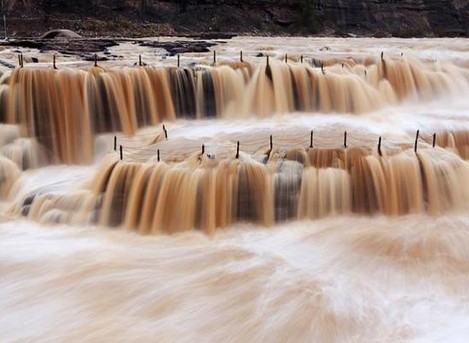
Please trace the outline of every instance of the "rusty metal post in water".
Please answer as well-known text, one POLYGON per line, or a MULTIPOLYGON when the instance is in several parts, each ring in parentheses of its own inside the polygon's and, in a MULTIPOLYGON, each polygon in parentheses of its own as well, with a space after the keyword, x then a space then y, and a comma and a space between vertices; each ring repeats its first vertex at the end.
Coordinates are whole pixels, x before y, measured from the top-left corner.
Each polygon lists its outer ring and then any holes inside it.
POLYGON ((381 144, 382 138, 383 137, 379 136, 378 147, 378 152, 379 156, 382 156, 381 148, 381 144))
POLYGON ((414 148, 414 152, 417 153, 418 142, 419 136, 419 130, 417 130, 415 139, 414 148))
POLYGON ((433 137, 432 147, 435 148, 436 144, 436 132, 435 134, 434 132, 433 137))
POLYGON ((114 151, 118 150, 117 149, 117 137, 118 136, 114 135, 114 151))
POLYGON ((240 143, 241 142, 237 141, 237 146, 236 155, 236 159, 240 158, 239 157, 239 153, 240 143))
POLYGON ((343 144, 344 148, 347 148, 347 131, 344 131, 344 140, 343 144))
POLYGON ((310 135, 310 146, 308 147, 313 148, 313 130, 311 130, 310 135))
POLYGON ((121 144, 120 146, 120 159, 122 162, 123 158, 123 148, 121 144))

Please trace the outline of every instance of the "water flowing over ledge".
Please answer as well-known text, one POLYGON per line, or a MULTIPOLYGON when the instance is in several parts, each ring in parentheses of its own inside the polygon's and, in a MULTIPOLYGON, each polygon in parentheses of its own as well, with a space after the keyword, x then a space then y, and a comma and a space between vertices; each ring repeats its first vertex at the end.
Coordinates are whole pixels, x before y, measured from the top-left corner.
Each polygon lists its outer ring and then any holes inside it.
POLYGON ((93 160, 95 136, 100 133, 120 131, 129 135, 134 134, 139 128, 183 118, 214 118, 237 119, 254 117, 261 118, 278 113, 305 112, 330 113, 364 113, 388 106, 395 106, 403 102, 422 103, 442 97, 455 97, 469 93, 469 72, 455 65, 445 64, 424 63, 412 58, 391 59, 382 57, 377 59, 370 58, 358 63, 352 59, 340 60, 333 59, 308 63, 285 63, 273 61, 266 65, 257 65, 245 62, 198 69, 141 67, 122 69, 111 69, 93 68, 87 71, 66 69, 61 70, 19 69, 6 73, 0 81, 0 122, 20 125, 23 136, 34 137, 58 160, 67 163, 89 163, 93 160))
MULTIPOLYGON (((356 214, 372 215, 378 213, 392 216, 421 213, 428 213, 435 216, 450 212, 463 212, 469 210, 469 162, 460 158, 450 150, 429 147, 422 149, 417 153, 410 149, 382 150, 381 154, 366 148, 329 149, 313 148, 289 150, 283 155, 277 150, 267 151, 260 162, 244 152, 237 158, 218 160, 203 152, 196 153, 181 162, 168 163, 156 161, 154 156, 149 162, 119 161, 118 155, 112 154, 103 161, 88 186, 78 191, 55 194, 47 190, 28 193, 18 197, 9 212, 13 215, 23 215, 42 223, 66 223, 78 225, 98 223, 107 226, 123 226, 142 233, 175 232, 199 229, 209 234, 238 222, 249 222, 265 226, 291 219, 318 219, 326 216, 356 214)), ((6 197, 21 193, 21 183, 15 187, 15 179, 3 181, 6 197)), ((2 165, 5 174, 19 177, 19 173, 4 157, 2 165)))
MULTIPOLYGON (((0 297, 2 340, 6 342, 28 341, 257 342, 467 342, 469 310, 469 150, 468 53, 465 40, 386 40, 317 38, 244 38, 220 44, 217 64, 212 66, 212 54, 184 55, 180 68, 175 68, 176 59, 140 49, 130 43, 111 52, 129 57, 127 61, 100 63, 98 68, 72 69, 78 63, 59 55, 58 70, 50 70, 50 55, 42 54, 37 67, 28 64, 0 76, 0 297), (132 67, 140 53, 149 65, 132 67), (243 49, 245 62, 235 62, 243 49), (288 63, 280 61, 288 52, 288 63), (307 56, 301 64, 300 54, 307 56)), ((16 53, 1 50, 1 58, 16 53)))

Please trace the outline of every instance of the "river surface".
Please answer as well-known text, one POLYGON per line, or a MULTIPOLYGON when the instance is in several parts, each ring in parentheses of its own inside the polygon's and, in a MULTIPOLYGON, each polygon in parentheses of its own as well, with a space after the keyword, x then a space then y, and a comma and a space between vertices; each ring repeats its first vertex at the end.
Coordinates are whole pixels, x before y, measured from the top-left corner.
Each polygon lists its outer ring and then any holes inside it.
MULTIPOLYGON (((254 66, 265 65, 265 54, 271 57, 272 68, 280 68, 286 53, 291 64, 298 65, 302 54, 305 60, 325 60, 325 73, 345 82, 353 79, 382 101, 357 112, 345 106, 337 109, 292 110, 280 103, 278 90, 268 100, 256 98, 252 107, 243 107, 250 90, 218 108, 212 119, 198 109, 196 120, 178 116, 176 108, 174 118, 140 127, 129 124, 127 133, 102 127, 102 132, 71 130, 83 148, 74 141, 66 154, 60 149, 69 136, 52 136, 55 148, 9 119, 18 114, 8 106, 11 116, 0 124, 0 253, 0 340, 9 342, 466 342, 469 335, 469 94, 469 39, 370 39, 238 37, 216 46, 219 65, 235 63, 243 49, 243 58, 254 66), (260 169, 270 186, 274 180, 305 180, 309 171, 322 168, 291 162, 293 171, 280 168, 290 150, 310 145, 310 131, 314 129, 314 145, 323 149, 343 148, 343 132, 348 131, 348 146, 367 149, 365 160, 373 167, 376 161, 393 160, 389 171, 413 157, 415 133, 420 130, 418 144, 423 182, 405 182, 405 172, 382 172, 385 192, 376 190, 376 209, 357 210, 356 198, 345 191, 338 196, 336 175, 326 179, 334 185, 319 196, 331 199, 322 214, 302 214, 301 206, 316 206, 314 202, 293 206, 295 214, 278 220, 278 204, 269 209, 223 217, 197 204, 201 198, 194 195, 193 208, 182 206, 187 196, 165 198, 169 205, 184 209, 174 217, 158 220, 159 230, 147 231, 127 218, 146 206, 146 198, 121 214, 123 220, 115 225, 112 209, 123 205, 110 195, 96 196, 100 175, 117 163, 119 153, 112 148, 114 134, 124 146, 124 163, 145 168, 155 165, 157 151, 171 173, 183 170, 218 170, 218 163, 235 158, 236 142, 241 141, 240 164, 260 169), (380 58, 381 51, 389 61, 409 60, 409 65, 441 78, 443 86, 427 97, 419 86, 400 96, 399 87, 371 89, 374 83, 369 78, 380 58), (359 70, 342 72, 341 61, 353 60, 359 70), (189 223, 189 231, 180 223, 189 210, 197 212, 189 223), (263 113, 256 104, 272 104, 270 113, 263 113), (378 156, 377 143, 381 135, 384 157, 378 156), (163 141, 161 123, 165 124, 170 137, 163 141), (111 214, 109 220, 95 209, 100 206, 111 214), (275 154, 269 150, 269 135, 274 137, 275 154), (438 132, 439 142, 432 148, 432 134, 438 132), (385 202, 392 197, 397 204, 395 210, 385 202), (82 153, 88 143, 91 159, 82 153), (31 208, 26 199, 35 193, 31 208), (389 186, 387 177, 399 180, 389 186), (453 87, 446 77, 459 86, 453 87)), ((127 73, 140 53, 146 63, 161 67, 175 66, 176 58, 161 51, 125 43, 111 49, 112 53, 126 58, 102 63, 103 67, 127 73)), ((212 68, 212 53, 182 54, 182 65, 201 70, 212 68)), ((341 158, 323 170, 333 173, 340 169, 351 192, 361 188, 353 184, 355 168, 341 165, 341 158)), ((60 68, 89 68, 83 61, 59 59, 60 68)), ((266 190, 259 203, 274 203, 278 185, 266 190)), ((32 68, 45 69, 50 55, 44 53, 32 68)), ((1 59, 15 61, 13 50, 0 51, 1 59)), ((373 178, 377 190, 381 174, 372 171, 367 177, 373 178)), ((298 202, 305 197, 303 189, 294 189, 298 202)), ((321 66, 313 64, 312 71, 321 77, 321 66)), ((331 92, 332 105, 337 101, 338 92, 331 92)), ((217 206, 218 194, 206 206, 217 206)), ((129 173, 114 177, 131 179, 129 173)), ((24 50, 25 55, 39 52, 24 50)), ((115 186, 109 181, 108 190, 115 186)))

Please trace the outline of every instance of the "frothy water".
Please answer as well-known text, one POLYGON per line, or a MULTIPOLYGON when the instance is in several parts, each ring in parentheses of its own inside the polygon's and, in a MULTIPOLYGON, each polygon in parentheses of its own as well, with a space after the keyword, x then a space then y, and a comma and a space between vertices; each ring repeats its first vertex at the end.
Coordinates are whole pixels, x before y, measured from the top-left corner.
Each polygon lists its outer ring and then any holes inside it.
POLYGON ((161 236, 152 237, 135 235, 101 228, 39 227, 29 222, 19 221, 2 224, 1 283, 2 335, 7 341, 139 341, 180 342, 203 341, 252 342, 365 341, 388 342, 402 341, 417 342, 440 341, 463 342, 468 333, 469 301, 466 294, 469 284, 469 222, 466 216, 431 218, 424 216, 409 216, 397 219, 344 217, 310 222, 298 222, 266 230, 253 227, 235 227, 212 238, 192 232, 169 237, 161 236))
POLYGON ((469 81, 467 39, 412 40, 271 38, 239 37, 217 47, 219 60, 212 66, 211 54, 185 54, 181 69, 159 52, 123 44, 112 53, 125 53, 130 60, 89 69, 78 63, 59 64, 59 70, 29 66, 4 73, 0 78, 0 338, 6 342, 95 341, 214 342, 465 342, 469 334, 469 133, 468 99, 469 81), (150 66, 130 67, 139 53, 150 66), (245 61, 236 61, 242 49, 245 61))

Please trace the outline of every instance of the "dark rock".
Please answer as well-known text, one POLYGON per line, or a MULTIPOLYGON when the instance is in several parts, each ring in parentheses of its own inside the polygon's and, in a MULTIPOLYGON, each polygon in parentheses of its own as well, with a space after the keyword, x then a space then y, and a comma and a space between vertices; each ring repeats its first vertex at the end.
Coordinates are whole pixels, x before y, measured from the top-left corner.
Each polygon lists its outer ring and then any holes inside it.
POLYGON ((83 60, 88 61, 107 61, 110 59, 104 56, 87 55, 83 55, 82 54, 83 60))
POLYGON ((226 39, 230 39, 236 36, 237 35, 233 33, 213 32, 203 32, 205 33, 201 33, 193 35, 188 35, 188 37, 204 40, 209 40, 226 39))
POLYGON ((213 46, 218 45, 216 43, 204 41, 180 41, 168 42, 148 41, 144 41, 139 44, 142 46, 144 46, 165 49, 169 54, 171 56, 184 53, 193 52, 210 52, 209 48, 213 46))
POLYGON ((44 40, 45 39, 55 39, 59 38, 72 39, 81 38, 81 36, 75 32, 65 29, 58 29, 54 30, 51 30, 47 32, 40 36, 40 39, 44 40))
POLYGON ((15 67, 15 65, 7 61, 0 60, 0 65, 4 65, 2 66, 12 69, 16 68, 15 67))
POLYGON ((27 217, 29 213, 31 206, 32 205, 25 205, 27 206, 23 206, 21 209, 21 215, 27 217))
MULTIPOLYGON (((11 40, 0 42, 0 46, 10 46, 27 48, 36 49, 41 49, 44 45, 43 41, 37 40, 39 41, 27 40, 13 40, 15 39, 11 40)), ((15 53, 21 53, 21 51, 16 49, 15 53)))
POLYGON ((68 39, 70 40, 56 39, 52 40, 48 39, 24 40, 11 40, 7 42, 0 42, 0 46, 13 46, 38 49, 42 52, 47 51, 56 51, 70 55, 78 55, 101 52, 105 53, 109 47, 119 45, 116 41, 109 39, 91 39, 81 38, 79 39, 68 39))
POLYGON ((25 198, 23 202, 23 206, 30 205, 31 205, 34 200, 34 199, 36 196, 36 194, 31 194, 29 195, 25 198))

